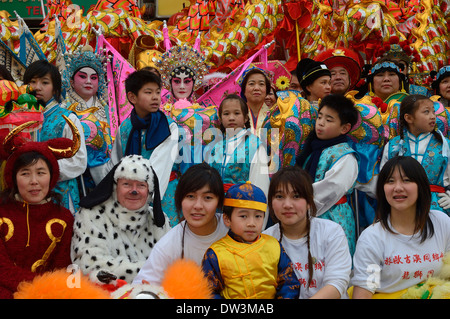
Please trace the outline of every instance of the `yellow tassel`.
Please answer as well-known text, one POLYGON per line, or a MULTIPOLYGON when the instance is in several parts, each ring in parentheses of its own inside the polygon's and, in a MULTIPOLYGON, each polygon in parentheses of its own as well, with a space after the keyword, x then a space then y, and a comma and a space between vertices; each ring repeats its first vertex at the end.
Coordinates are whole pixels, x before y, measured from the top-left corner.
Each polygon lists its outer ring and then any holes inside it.
POLYGON ((29 247, 30 246, 29 241, 30 243, 30 233, 29 216, 29 202, 28 204, 25 200, 23 206, 23 208, 26 204, 27 212, 27 227, 28 235, 26 247, 29 247))

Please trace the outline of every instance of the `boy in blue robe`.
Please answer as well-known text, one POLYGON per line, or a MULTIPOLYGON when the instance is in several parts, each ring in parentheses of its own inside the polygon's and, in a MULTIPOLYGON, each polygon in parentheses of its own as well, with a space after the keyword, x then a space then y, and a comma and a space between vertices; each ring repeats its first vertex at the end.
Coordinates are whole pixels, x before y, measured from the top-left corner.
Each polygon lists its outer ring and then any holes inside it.
POLYGON ((323 98, 319 106, 318 115, 315 126, 315 130, 311 132, 307 139, 303 150, 296 160, 297 165, 308 171, 313 180, 314 198, 317 209, 317 216, 337 222, 342 226, 347 237, 351 254, 354 253, 356 243, 355 222, 354 213, 349 201, 349 197, 352 193, 357 179, 359 169, 358 154, 348 145, 347 134, 356 123, 358 118, 358 112, 352 101, 341 95, 332 94, 323 98))

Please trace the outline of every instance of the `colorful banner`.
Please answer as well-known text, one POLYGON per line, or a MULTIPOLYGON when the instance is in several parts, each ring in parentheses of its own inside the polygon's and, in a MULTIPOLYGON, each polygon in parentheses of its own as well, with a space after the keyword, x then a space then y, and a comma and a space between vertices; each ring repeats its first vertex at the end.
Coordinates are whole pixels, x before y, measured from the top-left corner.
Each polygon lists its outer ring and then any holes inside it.
POLYGON ((20 41, 19 58, 23 64, 27 67, 33 62, 39 60, 47 60, 46 56, 43 52, 40 46, 37 42, 24 20, 19 16, 17 15, 18 20, 19 24, 20 36, 20 41))
POLYGON ((129 62, 122 57, 112 45, 108 43, 102 34, 99 34, 96 51, 106 49, 106 54, 111 56, 111 60, 107 66, 108 92, 108 102, 109 110, 108 114, 111 131, 111 137, 114 138, 121 123, 128 117, 134 107, 128 102, 125 87, 125 79, 135 70, 129 62))

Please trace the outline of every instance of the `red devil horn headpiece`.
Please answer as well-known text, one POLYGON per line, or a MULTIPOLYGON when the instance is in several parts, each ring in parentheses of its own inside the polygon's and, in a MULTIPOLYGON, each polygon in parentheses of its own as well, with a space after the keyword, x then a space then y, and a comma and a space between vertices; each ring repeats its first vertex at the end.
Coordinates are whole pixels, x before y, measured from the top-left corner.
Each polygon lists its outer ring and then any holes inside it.
POLYGON ((37 152, 42 154, 51 164, 52 177, 50 183, 50 188, 53 188, 57 183, 59 176, 59 166, 57 160, 64 158, 70 158, 76 154, 80 146, 80 134, 77 128, 67 117, 63 115, 64 118, 70 127, 73 135, 72 140, 65 138, 57 138, 43 142, 36 142, 28 141, 22 138, 18 138, 17 134, 26 128, 35 124, 35 121, 28 122, 21 125, 12 130, 5 138, 2 144, 4 154, 9 154, 4 173, 5 182, 9 188, 13 188, 13 172, 14 164, 18 157, 25 153, 32 152, 37 152))

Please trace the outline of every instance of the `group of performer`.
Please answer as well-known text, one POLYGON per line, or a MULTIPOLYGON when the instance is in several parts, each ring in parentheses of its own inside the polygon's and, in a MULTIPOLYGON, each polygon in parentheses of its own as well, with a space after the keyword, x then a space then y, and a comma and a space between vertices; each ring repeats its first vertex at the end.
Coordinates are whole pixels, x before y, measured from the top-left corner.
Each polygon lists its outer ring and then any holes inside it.
POLYGON ((302 58, 291 71, 280 60, 245 63, 226 75, 209 73, 200 45, 183 44, 166 47, 165 53, 143 64, 125 78, 126 97, 133 109, 113 133, 107 96, 108 86, 104 56, 88 45, 66 56, 63 74, 51 61, 39 60, 28 65, 19 86, 5 67, 0 69, 3 108, 1 133, 2 195, 0 210, 0 298, 10 298, 40 275, 76 264, 92 283, 119 288, 119 280, 131 290, 142 284, 162 286, 167 269, 180 258, 192 260, 202 269, 213 298, 414 298, 426 296, 448 298, 450 235, 450 174, 449 170, 450 66, 444 66, 430 75, 429 86, 417 86, 409 73, 415 59, 396 41, 390 41, 388 50, 368 69, 360 52, 342 46, 324 51, 313 58, 302 58), (219 105, 210 104, 201 95, 217 91, 222 93, 219 105), (433 279, 442 281, 432 289, 426 282, 433 279))

